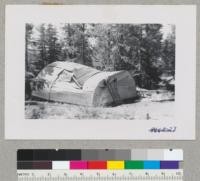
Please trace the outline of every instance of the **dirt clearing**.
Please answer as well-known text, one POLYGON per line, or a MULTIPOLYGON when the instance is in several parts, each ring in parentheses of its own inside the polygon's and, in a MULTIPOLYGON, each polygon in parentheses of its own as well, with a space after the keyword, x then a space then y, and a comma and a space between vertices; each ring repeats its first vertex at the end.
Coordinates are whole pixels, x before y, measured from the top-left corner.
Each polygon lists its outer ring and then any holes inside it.
POLYGON ((25 110, 25 115, 26 119, 128 119, 132 120, 137 119, 142 119, 165 120, 172 120, 174 116, 174 100, 173 102, 174 97, 171 93, 167 92, 151 91, 145 92, 145 90, 142 94, 142 98, 136 102, 128 104, 123 104, 118 106, 112 107, 88 107, 61 103, 49 102, 35 102, 31 104, 26 103, 25 110))

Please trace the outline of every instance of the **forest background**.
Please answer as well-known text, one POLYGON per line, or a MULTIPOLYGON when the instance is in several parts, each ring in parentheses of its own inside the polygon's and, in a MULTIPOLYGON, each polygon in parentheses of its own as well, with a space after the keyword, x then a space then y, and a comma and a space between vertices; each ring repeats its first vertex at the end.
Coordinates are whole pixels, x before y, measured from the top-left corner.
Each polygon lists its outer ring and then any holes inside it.
POLYGON ((25 46, 25 53, 26 77, 30 76, 34 77, 47 65, 55 61, 70 61, 80 63, 104 71, 128 70, 135 79, 138 87, 148 89, 158 89, 164 81, 164 87, 168 86, 169 82, 175 79, 175 25, 149 24, 84 24, 86 23, 76 24, 63 23, 57 24, 36 24, 27 23, 26 25, 25 46))

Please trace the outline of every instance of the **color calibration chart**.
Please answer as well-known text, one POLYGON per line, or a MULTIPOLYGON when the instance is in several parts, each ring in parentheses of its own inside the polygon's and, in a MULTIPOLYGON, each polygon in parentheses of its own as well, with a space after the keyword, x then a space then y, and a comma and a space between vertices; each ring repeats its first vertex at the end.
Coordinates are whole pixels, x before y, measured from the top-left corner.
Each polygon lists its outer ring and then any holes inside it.
POLYGON ((17 155, 17 173, 18 181, 116 181, 144 181, 183 181, 183 151, 180 149, 134 149, 130 150, 108 149, 94 149, 74 150, 70 149, 54 150, 46 150, 43 149, 39 150, 18 150, 17 155))

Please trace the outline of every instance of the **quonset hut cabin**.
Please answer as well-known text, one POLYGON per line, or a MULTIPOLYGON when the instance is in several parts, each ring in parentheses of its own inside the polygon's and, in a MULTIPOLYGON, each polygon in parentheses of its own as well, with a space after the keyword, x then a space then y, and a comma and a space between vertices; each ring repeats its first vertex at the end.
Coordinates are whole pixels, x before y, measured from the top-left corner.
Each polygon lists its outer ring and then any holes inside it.
POLYGON ((50 64, 45 67, 37 76, 34 81, 34 85, 32 93, 32 96, 40 98, 51 101, 55 101, 68 103, 73 104, 89 106, 99 106, 116 105, 121 103, 125 100, 130 99, 136 97, 136 86, 134 80, 128 71, 116 71, 110 72, 100 71, 90 67, 80 64, 72 62, 64 62, 58 61, 50 64))

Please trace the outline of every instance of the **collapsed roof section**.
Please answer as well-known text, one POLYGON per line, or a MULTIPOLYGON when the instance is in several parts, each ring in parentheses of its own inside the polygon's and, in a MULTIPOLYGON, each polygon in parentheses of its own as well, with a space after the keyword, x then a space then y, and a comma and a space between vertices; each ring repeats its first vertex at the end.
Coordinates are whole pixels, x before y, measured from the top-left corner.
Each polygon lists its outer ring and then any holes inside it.
POLYGON ((93 68, 83 65, 71 62, 53 62, 46 67, 39 73, 38 78, 42 78, 47 80, 50 82, 54 81, 56 79, 62 74, 63 75, 61 76, 66 75, 62 78, 67 80, 70 79, 69 82, 73 78, 79 86, 79 87, 83 87, 84 84, 89 78, 98 73, 100 73, 101 72, 93 68), (67 71, 67 73, 65 72, 63 71, 67 71))

